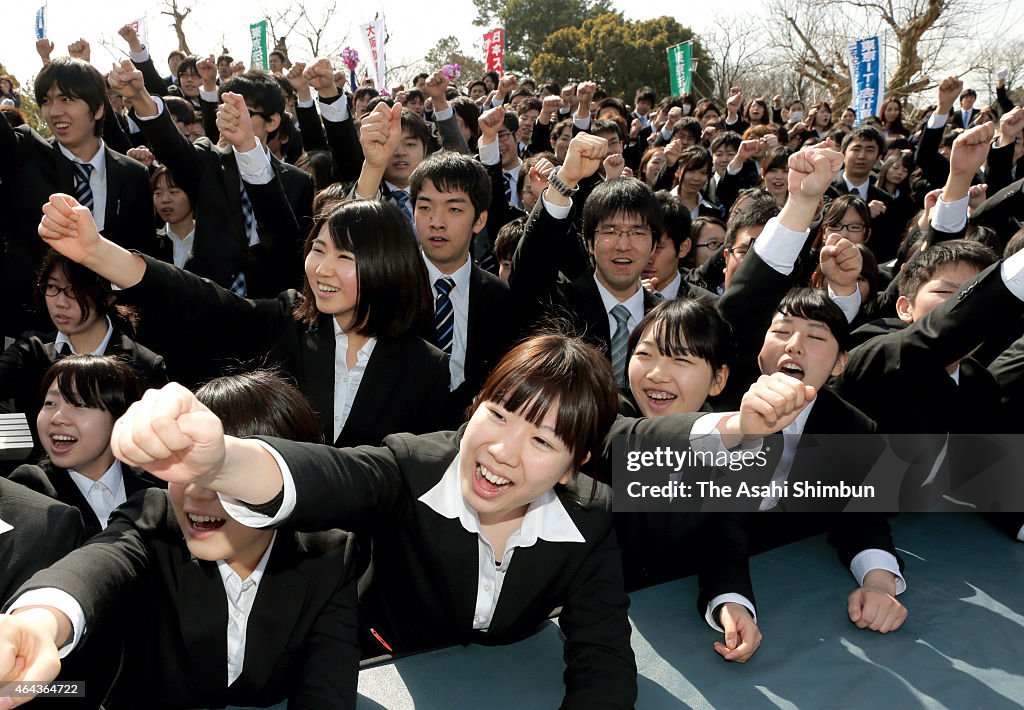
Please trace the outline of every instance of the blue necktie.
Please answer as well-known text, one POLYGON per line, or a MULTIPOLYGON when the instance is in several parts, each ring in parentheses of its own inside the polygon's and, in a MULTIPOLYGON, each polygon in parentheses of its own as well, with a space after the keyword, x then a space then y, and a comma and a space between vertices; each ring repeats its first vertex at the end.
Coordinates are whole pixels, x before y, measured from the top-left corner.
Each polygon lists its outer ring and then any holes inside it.
POLYGON ((250 200, 247 194, 244 183, 240 181, 240 196, 246 236, 250 247, 260 243, 256 227, 256 222, 253 208, 250 200))
POLYGON ((406 217, 410 224, 414 226, 414 222, 409 200, 408 192, 404 190, 396 190, 392 192, 392 194, 396 201, 398 207, 406 217))
POLYGON ((437 348, 451 355, 454 326, 454 312, 450 294, 455 285, 454 280, 448 277, 437 279, 434 285, 437 293, 435 304, 435 322, 436 342, 437 348))
POLYGON ((81 205, 92 211, 94 204, 93 193, 90 184, 90 176, 93 169, 93 165, 74 162, 72 164, 75 169, 75 198, 81 205))

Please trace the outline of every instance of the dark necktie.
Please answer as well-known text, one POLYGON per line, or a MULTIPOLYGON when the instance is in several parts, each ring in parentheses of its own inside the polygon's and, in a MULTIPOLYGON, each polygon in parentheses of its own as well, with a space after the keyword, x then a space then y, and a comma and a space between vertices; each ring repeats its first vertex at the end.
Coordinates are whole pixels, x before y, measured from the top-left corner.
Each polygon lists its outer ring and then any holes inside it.
POLYGON ((400 209, 412 226, 414 224, 413 216, 409 202, 408 192, 404 190, 396 190, 391 193, 396 202, 396 206, 400 209))
POLYGON ((854 186, 849 188, 849 194, 853 195, 859 198, 861 197, 861 193, 857 187, 854 186))
POLYGON ((91 211, 94 205, 93 193, 90 184, 90 176, 93 169, 93 165, 74 162, 72 164, 75 169, 75 198, 81 205, 87 208, 91 211))
POLYGON ((627 308, 621 304, 616 304, 610 312, 616 322, 617 326, 611 340, 611 359, 617 382, 621 385, 625 382, 625 373, 626 353, 629 335, 628 321, 630 314, 627 308))
POLYGON ((247 194, 244 183, 240 181, 240 197, 245 228, 245 232, 249 247, 259 244, 259 239, 256 229, 256 223, 253 206, 247 194))
POLYGON ((514 204, 513 200, 512 183, 512 175, 508 172, 504 172, 505 188, 505 199, 508 204, 514 204))
POLYGON ((454 326, 454 312, 450 294, 455 286, 454 280, 448 277, 437 279, 434 285, 437 293, 435 304, 435 331, 437 348, 451 355, 454 326))

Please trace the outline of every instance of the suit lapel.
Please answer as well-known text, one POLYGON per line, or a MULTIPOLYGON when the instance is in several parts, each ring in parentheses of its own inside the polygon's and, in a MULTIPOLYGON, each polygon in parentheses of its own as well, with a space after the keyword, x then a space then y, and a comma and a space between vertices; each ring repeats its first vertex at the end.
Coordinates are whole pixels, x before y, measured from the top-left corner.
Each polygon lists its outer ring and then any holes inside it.
POLYGON ((205 563, 191 557, 185 551, 177 580, 180 615, 179 622, 185 649, 189 649, 187 662, 191 669, 190 680, 195 687, 225 689, 227 684, 227 601, 223 583, 216 563, 205 563))
MULTIPOLYGON (((443 572, 449 592, 453 617, 456 621, 458 635, 463 637, 471 632, 476 603, 477 583, 479 572, 479 537, 466 531, 458 519, 449 519, 430 510, 422 517, 428 521, 428 534, 439 543, 431 547, 442 552, 436 556, 437 564, 443 572)), ((426 504, 416 502, 417 506, 426 504)))
POLYGON ((294 533, 282 530, 276 538, 250 614, 246 630, 246 650, 242 673, 237 683, 245 682, 257 688, 262 686, 270 676, 280 656, 267 650, 283 652, 301 613, 309 581, 305 575, 296 569, 297 545, 294 533))
POLYGON ((75 195, 75 183, 74 170, 69 159, 64 156, 55 138, 50 140, 51 145, 54 153, 58 184, 62 192, 71 195, 75 195))
MULTIPOLYGON (((466 366, 475 361, 478 348, 484 344, 479 342, 482 331, 482 327, 486 321, 486 304, 483 303, 485 292, 484 281, 481 268, 474 264, 471 269, 469 292, 469 305, 467 323, 467 345, 465 361, 466 366)), ((467 379, 470 373, 466 373, 467 379)))
POLYGON ((556 579, 563 570, 566 557, 561 551, 561 545, 574 543, 549 543, 539 539, 534 545, 526 548, 517 548, 512 557, 489 629, 493 633, 500 634, 514 626, 526 610, 525 605, 533 602, 555 583, 556 579))
POLYGON ((579 311, 586 324, 588 336, 600 342, 605 350, 610 350, 611 333, 608 316, 604 309, 603 301, 595 283, 593 272, 588 272, 575 280, 574 285, 580 294, 579 311))
POLYGON ((102 530, 101 523, 85 497, 72 478, 70 473, 66 469, 53 467, 49 472, 49 477, 57 494, 58 499, 72 505, 80 510, 86 527, 86 532, 88 536, 96 534, 102 530))
POLYGON ((105 224, 107 228, 116 222, 121 207, 121 189, 124 183, 121 163, 114 156, 109 147, 105 151, 106 185, 105 224))
POLYGON ((327 442, 333 441, 334 373, 335 347, 336 343, 332 325, 328 317, 320 317, 314 327, 303 333, 304 343, 303 353, 304 361, 304 374, 307 385, 304 390, 317 416, 319 424, 327 442))
POLYGON ((397 383, 397 370, 401 365, 401 341, 386 339, 377 341, 366 367, 341 436, 356 431, 364 422, 368 424, 378 419, 387 405, 394 401, 392 393, 397 383))

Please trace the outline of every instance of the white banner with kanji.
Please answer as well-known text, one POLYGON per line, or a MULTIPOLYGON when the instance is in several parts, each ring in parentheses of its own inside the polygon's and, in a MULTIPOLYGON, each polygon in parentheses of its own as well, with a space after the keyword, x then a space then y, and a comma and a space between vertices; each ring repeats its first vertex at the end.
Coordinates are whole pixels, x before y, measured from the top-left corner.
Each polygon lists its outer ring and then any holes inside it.
POLYGON ((385 23, 383 18, 360 26, 362 35, 366 43, 369 53, 369 61, 370 69, 373 73, 376 89, 381 90, 388 90, 385 81, 386 68, 385 59, 385 23))

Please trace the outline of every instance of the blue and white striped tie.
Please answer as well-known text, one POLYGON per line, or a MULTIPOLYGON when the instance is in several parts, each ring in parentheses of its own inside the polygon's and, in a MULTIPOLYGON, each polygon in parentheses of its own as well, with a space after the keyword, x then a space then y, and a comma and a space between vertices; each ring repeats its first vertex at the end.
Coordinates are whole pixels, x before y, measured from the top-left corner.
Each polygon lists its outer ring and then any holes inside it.
POLYGON ((617 382, 622 386, 625 382, 624 373, 625 375, 626 352, 630 331, 628 324, 630 314, 627 308, 621 304, 616 304, 610 312, 617 324, 616 329, 612 336, 611 343, 611 359, 617 382))
POLYGON ((93 194, 90 183, 90 176, 93 169, 93 165, 74 162, 72 164, 75 169, 75 197, 78 202, 92 211, 94 204, 93 194))
POLYGON ((438 279, 434 285, 437 295, 435 303, 435 321, 436 343, 437 347, 446 353, 451 354, 454 328, 454 312, 450 294, 455 286, 454 280, 446 277, 438 279))

